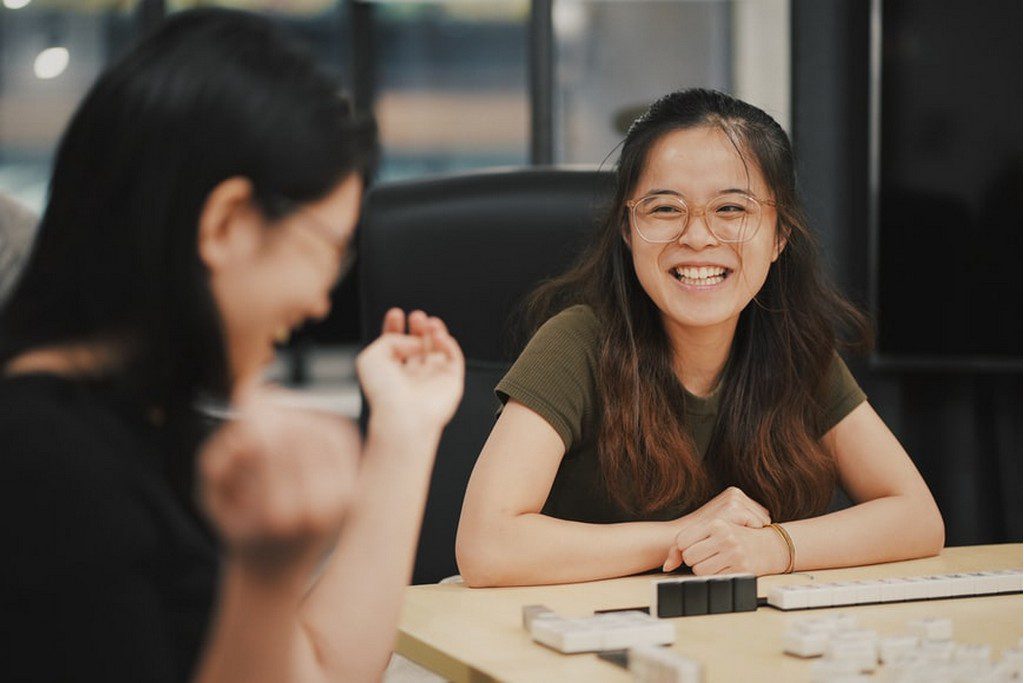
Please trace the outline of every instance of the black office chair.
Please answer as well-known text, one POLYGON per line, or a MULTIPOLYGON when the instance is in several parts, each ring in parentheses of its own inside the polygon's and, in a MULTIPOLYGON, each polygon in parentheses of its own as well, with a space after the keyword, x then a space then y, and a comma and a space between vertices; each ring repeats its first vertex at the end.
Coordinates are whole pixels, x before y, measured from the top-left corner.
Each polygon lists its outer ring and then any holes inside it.
POLYGON ((464 494, 473 465, 493 425, 498 404, 492 390, 521 349, 513 318, 527 295, 542 280, 564 271, 575 259, 611 194, 611 172, 533 168, 495 171, 379 185, 368 193, 358 238, 361 302, 361 334, 364 345, 379 335, 382 317, 387 308, 421 309, 444 320, 466 354, 467 364, 465 394, 454 418, 443 434, 431 482, 412 583, 430 583, 457 572, 454 549, 456 532, 464 494))

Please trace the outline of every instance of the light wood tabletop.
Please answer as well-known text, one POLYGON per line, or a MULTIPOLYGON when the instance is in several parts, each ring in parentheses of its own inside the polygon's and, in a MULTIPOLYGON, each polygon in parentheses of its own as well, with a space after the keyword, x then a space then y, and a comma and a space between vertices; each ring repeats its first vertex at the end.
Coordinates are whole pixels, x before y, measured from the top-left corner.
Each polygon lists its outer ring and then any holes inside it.
MULTIPOLYGON (((522 606, 541 603, 563 616, 587 616, 598 610, 648 606, 651 584, 660 574, 567 585, 472 589, 458 583, 408 587, 395 651, 446 678, 455 682, 504 681, 630 681, 628 672, 591 654, 564 655, 533 642, 521 623, 522 606)), ((761 606, 756 612, 673 618, 678 633, 674 649, 703 663, 707 683, 742 681, 808 681, 810 663, 782 653, 782 635, 793 622, 814 615, 843 612, 853 615, 863 627, 875 629, 883 636, 904 633, 907 620, 933 616, 952 618, 956 642, 991 645, 994 652, 1020 645, 1022 630, 1022 597, 1014 594, 788 612, 761 606)), ((824 570, 759 578, 757 591, 762 598, 771 587, 780 585, 885 578, 1022 568, 1022 546, 1018 544, 946 548, 934 558, 842 569, 824 570)))

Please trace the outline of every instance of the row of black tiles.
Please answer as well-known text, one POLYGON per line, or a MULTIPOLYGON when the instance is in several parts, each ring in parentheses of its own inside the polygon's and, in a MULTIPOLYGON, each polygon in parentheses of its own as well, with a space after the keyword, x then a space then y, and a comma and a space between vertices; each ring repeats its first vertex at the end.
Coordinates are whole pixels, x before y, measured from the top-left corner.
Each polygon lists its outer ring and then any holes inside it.
POLYGON ((737 612, 754 611, 757 607, 757 579, 752 574, 743 576, 694 578, 660 580, 655 583, 655 600, 652 606, 652 613, 659 618, 668 618, 737 612))

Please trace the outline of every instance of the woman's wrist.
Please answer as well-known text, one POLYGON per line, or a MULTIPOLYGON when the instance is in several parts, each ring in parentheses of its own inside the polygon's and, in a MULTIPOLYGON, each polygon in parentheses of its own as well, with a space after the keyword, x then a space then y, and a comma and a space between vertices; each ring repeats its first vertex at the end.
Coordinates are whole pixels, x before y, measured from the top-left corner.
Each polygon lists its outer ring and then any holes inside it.
POLYGON ((795 550, 786 530, 777 524, 772 524, 760 529, 767 549, 766 555, 769 559, 766 574, 782 574, 792 572, 795 559, 795 550))
POLYGON ((309 568, 298 562, 274 567, 252 562, 249 558, 232 555, 229 551, 222 566, 221 581, 225 593, 246 596, 245 600, 260 603, 273 602, 297 607, 302 597, 308 589, 311 575, 309 568))
POLYGON ((367 427, 367 436, 385 440, 411 440, 433 444, 435 448, 445 425, 424 418, 412 411, 381 409, 372 412, 367 427))
POLYGON ((692 524, 695 520, 696 516, 696 511, 675 519, 664 522, 658 522, 664 535, 666 553, 671 547, 675 546, 678 535, 692 524))

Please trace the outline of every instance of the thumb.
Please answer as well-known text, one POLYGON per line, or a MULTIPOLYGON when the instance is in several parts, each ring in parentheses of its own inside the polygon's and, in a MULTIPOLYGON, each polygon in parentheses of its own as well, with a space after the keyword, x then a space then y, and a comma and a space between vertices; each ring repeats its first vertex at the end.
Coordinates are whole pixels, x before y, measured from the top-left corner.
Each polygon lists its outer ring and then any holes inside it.
POLYGON ((675 570, 683 564, 682 551, 674 544, 669 551, 668 556, 663 565, 662 570, 664 572, 669 572, 675 570))

